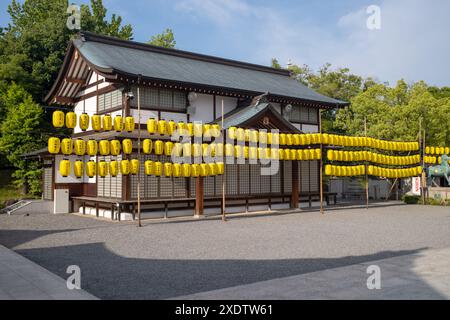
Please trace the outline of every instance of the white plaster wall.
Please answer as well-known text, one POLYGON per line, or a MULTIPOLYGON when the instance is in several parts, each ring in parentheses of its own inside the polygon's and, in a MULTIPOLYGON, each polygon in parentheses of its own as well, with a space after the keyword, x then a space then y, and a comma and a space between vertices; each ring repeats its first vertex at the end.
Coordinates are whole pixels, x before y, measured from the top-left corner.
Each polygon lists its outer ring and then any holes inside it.
POLYGON ((302 124, 301 126, 301 130, 306 133, 315 133, 319 132, 319 127, 316 125, 302 124))
POLYGON ((205 123, 213 121, 214 110, 213 109, 213 95, 197 94, 197 99, 190 104, 190 106, 195 108, 195 113, 190 115, 190 122, 201 121, 199 122, 205 123))
POLYGON ((217 118, 221 117, 222 113, 221 108, 222 110, 221 103, 222 105, 222 100, 223 98, 224 106, 224 112, 225 114, 231 111, 236 108, 237 101, 238 99, 237 98, 222 96, 216 96, 216 116, 217 118))

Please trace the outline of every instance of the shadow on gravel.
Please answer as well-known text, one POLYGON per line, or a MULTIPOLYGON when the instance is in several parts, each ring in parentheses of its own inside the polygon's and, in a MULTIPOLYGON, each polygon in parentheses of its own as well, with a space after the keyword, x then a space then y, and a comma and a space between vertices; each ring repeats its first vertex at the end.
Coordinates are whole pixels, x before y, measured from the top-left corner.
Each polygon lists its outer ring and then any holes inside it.
MULTIPOLYGON (((17 250, 21 254, 62 277, 67 278, 66 270, 69 265, 78 265, 81 269, 81 282, 82 288, 102 299, 163 299, 267 280, 371 261, 403 255, 418 253, 424 249, 396 251, 385 251, 369 255, 334 258, 262 260, 163 260, 130 258, 117 255, 111 251, 102 243, 88 244, 47 248, 17 250)), ((425 288, 431 294, 437 295, 432 288, 425 288)), ((405 266, 406 274, 410 266, 405 266)))
POLYGON ((58 233, 62 233, 76 231, 79 229, 69 229, 47 230, 16 230, 0 229, 0 244, 4 245, 5 247, 13 249, 15 247, 20 245, 31 241, 44 236, 58 233))

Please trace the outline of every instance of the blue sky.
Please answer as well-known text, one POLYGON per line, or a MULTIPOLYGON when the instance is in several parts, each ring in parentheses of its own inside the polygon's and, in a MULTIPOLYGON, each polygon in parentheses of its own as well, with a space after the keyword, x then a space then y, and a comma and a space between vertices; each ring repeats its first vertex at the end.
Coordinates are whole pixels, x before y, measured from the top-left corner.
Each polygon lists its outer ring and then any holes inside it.
MULTIPOLYGON (((151 36, 169 27, 174 30, 177 48, 202 53, 267 65, 272 57, 277 57, 284 67, 289 60, 297 64, 306 64, 315 69, 329 61, 335 67, 349 67, 352 72, 394 84, 398 79, 403 78, 409 82, 423 80, 435 85, 450 85, 450 18, 450 0, 305 0, 301 1, 265 0, 165 0, 103 0, 109 11, 119 14, 124 18, 124 22, 133 24, 135 41, 147 41, 151 36), (365 24, 369 15, 365 12, 369 5, 376 5, 380 7, 381 30, 369 30, 365 24)), ((0 25, 5 25, 8 18, 5 10, 10 0, 0 0, 0 25)), ((86 3, 90 1, 72 0, 77 4, 86 3)))

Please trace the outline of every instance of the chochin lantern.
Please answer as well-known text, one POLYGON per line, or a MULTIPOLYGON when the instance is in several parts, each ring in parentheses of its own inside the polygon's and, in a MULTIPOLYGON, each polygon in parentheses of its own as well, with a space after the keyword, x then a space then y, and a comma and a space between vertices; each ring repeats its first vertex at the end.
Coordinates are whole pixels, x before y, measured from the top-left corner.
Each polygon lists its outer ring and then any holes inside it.
POLYGON ((64 159, 60 161, 59 170, 60 173, 62 177, 66 177, 69 176, 70 172, 70 161, 68 159, 64 159))
POLYGON ((52 115, 52 123, 54 127, 58 128, 62 128, 64 125, 64 112, 57 110, 58 111, 54 111, 52 115))

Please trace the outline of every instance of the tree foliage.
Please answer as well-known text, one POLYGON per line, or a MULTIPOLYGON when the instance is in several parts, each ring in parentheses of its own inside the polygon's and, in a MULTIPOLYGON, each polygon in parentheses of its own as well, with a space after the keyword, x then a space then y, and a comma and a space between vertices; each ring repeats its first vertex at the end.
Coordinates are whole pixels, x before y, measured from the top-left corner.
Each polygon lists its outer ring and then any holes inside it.
POLYGON ((35 194, 40 193, 40 164, 36 161, 26 161, 20 156, 24 153, 36 150, 44 147, 47 136, 42 133, 44 128, 48 128, 48 123, 44 122, 43 111, 42 107, 33 101, 31 95, 18 85, 12 84, 6 93, 6 106, 8 107, 5 119, 1 124, 0 151, 5 155, 9 162, 17 168, 14 176, 18 185, 22 185, 26 182, 30 187, 30 193, 35 194))
POLYGON ((166 48, 175 48, 176 43, 172 29, 168 28, 161 33, 162 34, 157 34, 151 37, 152 38, 148 41, 148 45, 149 44, 166 48))
MULTIPOLYGON (((29 183, 32 192, 38 192, 40 184, 39 163, 30 161, 26 163, 20 156, 21 154, 42 147, 51 129, 48 125, 48 118, 38 104, 49 90, 55 79, 63 61, 68 42, 77 33, 66 28, 68 0, 31 0, 23 1, 12 0, 7 9, 11 22, 0 31, 0 124, 1 128, 0 141, 0 166, 14 166, 19 169, 14 173, 18 184, 29 183)), ((91 5, 81 5, 81 25, 84 30, 127 39, 132 37, 132 25, 122 25, 122 17, 113 14, 108 21, 107 12, 101 0, 91 0, 91 5)))

